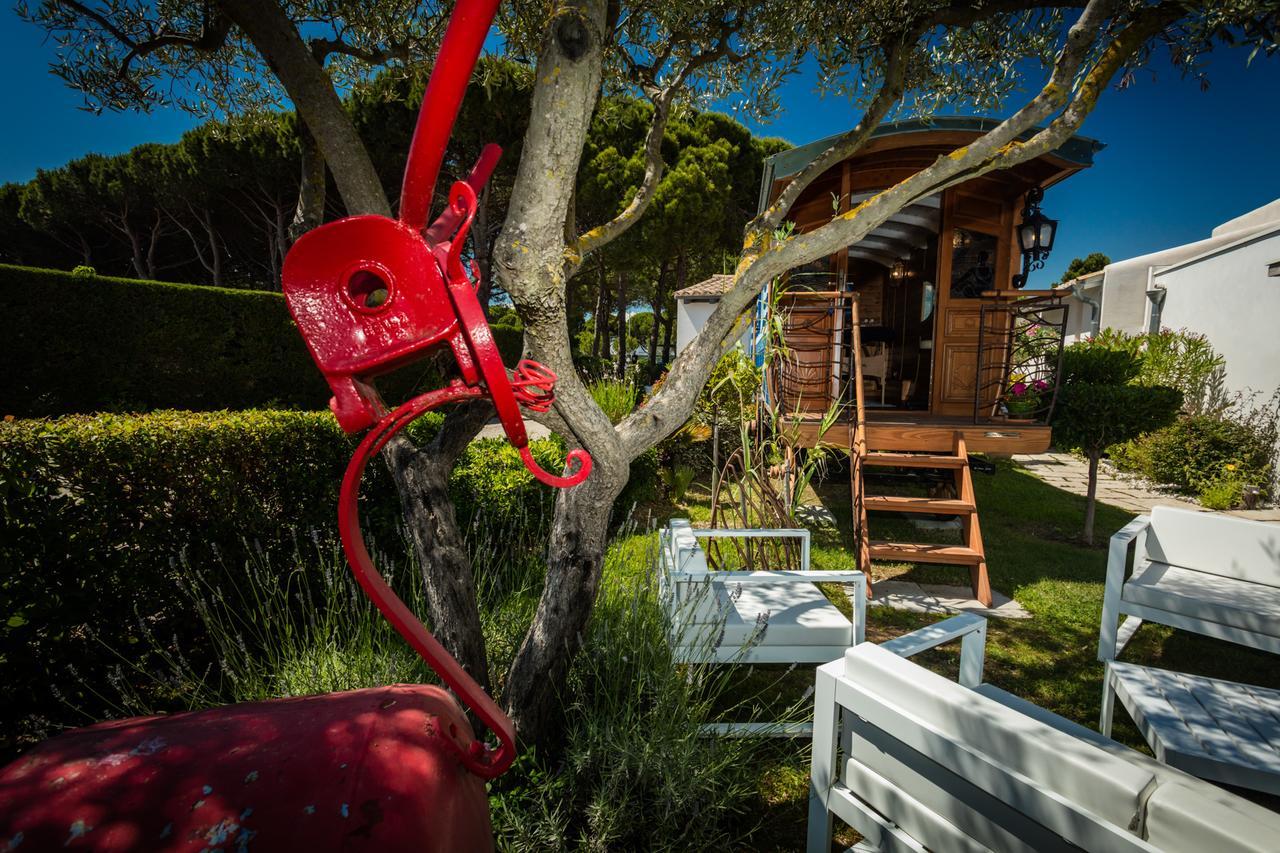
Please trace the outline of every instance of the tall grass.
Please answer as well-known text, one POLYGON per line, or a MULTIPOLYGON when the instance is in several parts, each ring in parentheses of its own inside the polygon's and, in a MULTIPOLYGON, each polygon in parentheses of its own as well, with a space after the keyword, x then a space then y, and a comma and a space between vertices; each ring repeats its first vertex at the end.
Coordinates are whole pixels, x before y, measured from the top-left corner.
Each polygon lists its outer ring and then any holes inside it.
MULTIPOLYGON (((743 707, 735 667, 675 665, 667 641, 667 622, 657 592, 655 536, 624 529, 608 548, 602 588, 582 651, 574 661, 562 702, 565 724, 563 747, 552 754, 523 753, 514 768, 490 786, 496 841, 502 850, 718 850, 744 838, 757 823, 749 816, 757 796, 759 743, 700 735, 699 725, 743 707)), ((122 716, 436 679, 364 597, 336 545, 315 535, 296 541, 290 566, 278 567, 259 549, 232 590, 220 587, 187 560, 174 561, 174 574, 206 641, 197 651, 143 629, 145 649, 119 650, 106 701, 122 716)), ((545 563, 512 555, 503 534, 478 522, 468 530, 492 672, 505 673, 536 608, 545 563)), ((410 559, 381 553, 374 560, 412 610, 426 614, 420 575, 410 559)), ((65 700, 101 681, 72 675, 65 700)))
POLYGON ((618 424, 635 409, 638 399, 638 390, 634 382, 624 379, 605 377, 592 382, 587 388, 593 399, 614 425, 618 424))
POLYGON ((582 652, 575 661, 564 702, 566 723, 563 752, 551 759, 526 754, 512 779, 500 783, 491 804, 498 848, 507 851, 560 850, 720 850, 749 835, 755 824, 748 813, 756 796, 758 744, 747 740, 705 736, 698 726, 715 718, 724 703, 738 704, 733 692, 735 672, 730 666, 676 666, 668 646, 666 618, 657 597, 654 536, 629 536, 617 538, 607 553, 604 582, 582 652))

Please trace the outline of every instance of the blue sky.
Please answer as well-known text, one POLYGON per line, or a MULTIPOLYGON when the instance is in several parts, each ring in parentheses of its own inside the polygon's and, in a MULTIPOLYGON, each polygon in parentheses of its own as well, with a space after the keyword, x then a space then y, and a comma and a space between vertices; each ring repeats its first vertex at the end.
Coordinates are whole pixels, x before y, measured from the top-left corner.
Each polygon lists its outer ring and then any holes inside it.
MULTIPOLYGON (((1280 60, 1258 59, 1247 69, 1243 50, 1221 50, 1210 57, 1211 88, 1205 92, 1160 60, 1153 65, 1154 74, 1140 71, 1130 89, 1107 92, 1081 131, 1107 144, 1092 167, 1047 192, 1044 211, 1061 221, 1057 246, 1044 271, 1032 277, 1032 288, 1057 279, 1072 257, 1099 250, 1119 259, 1205 237, 1215 224, 1280 197, 1280 60)), ((6 112, 24 122, 20 131, 11 126, 0 142, 0 181, 26 181, 40 168, 54 167, 88 152, 115 153, 147 141, 172 142, 197 122, 180 111, 94 115, 81 110, 82 99, 46 70, 53 46, 44 43, 42 33, 7 10, 0 12, 0 79, 6 80, 6 112)), ((845 101, 820 98, 815 91, 815 75, 810 68, 783 89, 783 111, 767 125, 749 123, 753 130, 801 144, 848 128, 858 115, 845 101)))

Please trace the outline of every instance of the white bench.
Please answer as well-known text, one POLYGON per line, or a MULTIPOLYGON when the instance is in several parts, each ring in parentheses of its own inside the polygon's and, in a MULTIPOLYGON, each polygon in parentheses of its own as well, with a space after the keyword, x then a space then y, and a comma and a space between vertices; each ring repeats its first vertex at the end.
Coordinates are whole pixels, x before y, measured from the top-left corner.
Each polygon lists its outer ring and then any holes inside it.
POLYGON ((683 663, 824 663, 842 654, 850 646, 862 641, 865 628, 865 575, 859 571, 810 571, 810 537, 807 529, 694 529, 687 519, 673 519, 661 533, 659 590, 669 618, 670 641, 676 660, 683 663), (800 570, 748 571, 711 571, 699 539, 714 538, 792 537, 801 540, 800 570), (846 618, 814 584, 819 583, 853 584, 853 619, 846 618))
POLYGON ((1111 538, 1098 652, 1099 660, 1115 660, 1144 619, 1280 654, 1280 525, 1167 507, 1155 507, 1150 516, 1138 516, 1111 538), (1128 559, 1133 548, 1132 572, 1128 559))
POLYGON ((985 620, 967 613, 878 646, 864 642, 817 670, 808 841, 809 853, 829 853, 833 814, 852 826, 865 839, 857 849, 892 851, 1194 851, 1198 853, 1259 853, 1276 850, 1280 840, 1280 815, 1134 751, 981 681, 985 620), (908 656, 957 638, 963 640, 958 684, 911 663, 908 656))

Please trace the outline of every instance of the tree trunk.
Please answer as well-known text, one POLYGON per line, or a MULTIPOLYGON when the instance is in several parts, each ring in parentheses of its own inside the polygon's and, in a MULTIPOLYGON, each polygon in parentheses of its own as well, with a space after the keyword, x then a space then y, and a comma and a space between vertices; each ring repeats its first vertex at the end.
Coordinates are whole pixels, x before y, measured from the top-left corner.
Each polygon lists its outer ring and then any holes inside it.
POLYGON ((554 738, 562 729, 562 709, 559 699, 573 661, 582 646, 600 582, 609 521, 614 501, 627 481, 627 464, 623 457, 609 458, 598 450, 593 453, 593 472, 582 485, 558 493, 549 547, 546 579, 534 620, 513 663, 504 692, 506 707, 523 739, 546 749, 557 749, 554 738))
POLYGON ((597 264, 597 295, 592 313, 592 334, 591 357, 598 357, 600 353, 600 337, 601 315, 607 303, 604 284, 605 279, 602 268, 597 264))
POLYGON ((596 339, 598 343, 598 355, 607 361, 612 355, 610 332, 610 321, 612 297, 607 275, 601 263, 600 268, 600 279, 601 287, 599 301, 601 308, 596 318, 596 339))
POLYGON ((619 270, 617 281, 617 342, 618 346, 617 369, 617 376, 620 380, 625 377, 628 344, 626 311, 628 303, 627 294, 627 273, 619 270))
POLYGON ((486 402, 462 405, 449 412, 435 440, 425 448, 416 448, 409 440, 399 436, 388 445, 385 454, 399 493, 401 506, 424 578, 431 629, 443 645, 487 692, 490 688, 488 664, 475 590, 475 583, 466 544, 457 523, 455 509, 448 492, 448 478, 457 458, 492 414, 492 406, 486 402))
POLYGON ((653 317, 647 349, 648 357, 651 367, 656 367, 658 360, 658 353, 659 329, 662 307, 665 302, 665 294, 666 280, 668 273, 668 260, 664 258, 660 268, 656 284, 654 298, 651 302, 653 317))
POLYGON ((1094 451, 1089 454, 1088 481, 1087 485, 1084 524, 1084 540, 1087 545, 1092 545, 1093 541, 1096 499, 1097 475, 1101 452, 1094 451))
MULTIPOLYGON (((677 255, 673 286, 673 292, 677 292, 687 286, 688 267, 686 253, 682 248, 677 255)), ((663 351, 663 364, 670 364, 673 330, 676 312, 674 309, 668 316, 664 332, 663 351)))
POLYGON ((298 121, 298 132, 301 154, 299 193, 295 212, 288 234, 290 240, 296 240, 303 234, 320 225, 323 221, 326 198, 326 163, 315 138, 304 122, 298 121))
POLYGON ((666 318, 663 336, 662 353, 662 362, 664 366, 670 364, 671 356, 673 329, 675 321, 676 310, 672 309, 668 314, 666 318))

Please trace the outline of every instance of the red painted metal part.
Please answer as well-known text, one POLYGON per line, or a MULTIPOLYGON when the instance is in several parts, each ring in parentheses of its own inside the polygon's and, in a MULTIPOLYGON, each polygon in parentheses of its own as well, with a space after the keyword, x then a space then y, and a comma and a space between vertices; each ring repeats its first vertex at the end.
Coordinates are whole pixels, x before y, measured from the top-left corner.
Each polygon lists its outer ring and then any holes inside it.
POLYGON ((492 839, 484 781, 457 762, 456 754, 470 749, 470 727, 456 701, 440 686, 398 685, 389 687, 230 706, 199 712, 115 721, 52 737, 0 771, 0 849, 43 851, 255 851, 490 851, 492 839))
POLYGON ((165 850, 250 849, 301 850, 492 850, 485 784, 509 768, 515 757, 514 725, 393 592, 373 565, 359 527, 358 488, 369 459, 412 420, 436 406, 490 396, 509 439, 530 471, 543 483, 568 488, 590 474, 591 458, 574 449, 563 477, 544 471, 532 459, 520 407, 545 412, 554 402, 555 373, 535 362, 522 360, 509 378, 475 293, 479 279, 474 263, 464 264, 462 251, 480 193, 501 155, 497 146, 486 145, 467 180, 453 184, 447 207, 430 227, 423 229, 449 133, 499 0, 458 0, 424 99, 406 170, 400 219, 358 215, 321 226, 300 238, 286 257, 282 278, 286 300, 313 357, 334 392, 330 407, 346 432, 368 430, 346 470, 339 499, 339 527, 345 553, 360 586, 397 630, 497 739, 493 747, 478 741, 457 702, 441 688, 418 684, 226 707, 191 714, 132 719, 76 730, 45 742, 0 772, 0 841, 26 849, 165 850), (449 386, 417 396, 389 412, 372 384, 374 378, 448 346, 461 374, 449 386))
POLYGON ((364 542, 359 521, 358 503, 360 482, 368 461, 384 447, 396 433, 426 411, 441 405, 483 396, 482 388, 459 383, 415 397, 385 417, 361 441, 344 475, 339 498, 339 530, 347 559, 362 589, 399 633, 498 738, 499 746, 494 750, 473 739, 465 747, 448 742, 455 748, 455 760, 476 776, 487 779, 494 778, 508 769, 515 757, 515 734, 512 722, 483 690, 430 633, 388 585, 374 566, 364 542))

